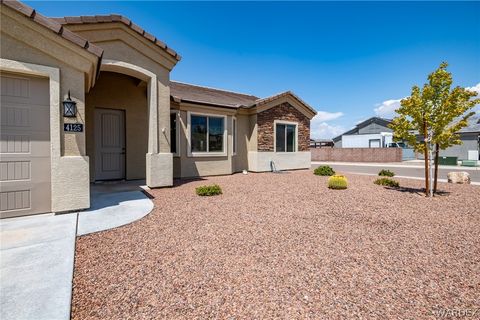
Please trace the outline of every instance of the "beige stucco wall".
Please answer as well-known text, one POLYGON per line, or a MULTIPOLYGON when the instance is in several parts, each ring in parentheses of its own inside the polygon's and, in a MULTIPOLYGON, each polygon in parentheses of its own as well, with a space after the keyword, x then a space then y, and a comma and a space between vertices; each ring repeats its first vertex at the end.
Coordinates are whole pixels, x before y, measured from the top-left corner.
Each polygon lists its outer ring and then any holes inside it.
POLYGON ((55 96, 56 105, 51 105, 51 118, 59 120, 51 122, 51 166, 52 211, 57 212, 82 209, 90 207, 88 175, 88 160, 85 156, 86 151, 84 133, 64 134, 63 129, 63 122, 73 122, 84 123, 85 115, 85 85, 88 81, 97 58, 91 54, 23 16, 2 5, 1 9, 1 58, 41 66, 51 67, 58 70, 58 80, 55 85, 50 80, 51 90, 55 96), (66 97, 69 90, 73 99, 77 102, 78 114, 76 119, 68 119, 61 116, 62 108, 61 103, 66 97))
POLYGON ((86 120, 87 124, 86 131, 86 142, 87 154, 90 159, 90 180, 95 181, 95 108, 102 108, 124 110, 125 114, 126 152, 126 179, 145 179, 146 162, 145 157, 147 152, 148 134, 148 116, 146 84, 142 84, 138 87, 139 80, 122 74, 107 72, 101 72, 99 77, 95 86, 90 92, 86 94, 86 120))

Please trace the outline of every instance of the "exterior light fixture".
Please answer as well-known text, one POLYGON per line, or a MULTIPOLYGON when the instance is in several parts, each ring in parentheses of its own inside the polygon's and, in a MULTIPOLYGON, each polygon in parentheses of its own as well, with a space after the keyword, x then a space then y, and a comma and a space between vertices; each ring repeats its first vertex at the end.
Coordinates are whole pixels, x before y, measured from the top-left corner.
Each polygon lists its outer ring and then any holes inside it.
POLYGON ((64 108, 63 113, 64 117, 75 117, 76 115, 76 102, 71 99, 70 96, 70 89, 68 92, 68 97, 67 99, 63 101, 63 106, 64 108))

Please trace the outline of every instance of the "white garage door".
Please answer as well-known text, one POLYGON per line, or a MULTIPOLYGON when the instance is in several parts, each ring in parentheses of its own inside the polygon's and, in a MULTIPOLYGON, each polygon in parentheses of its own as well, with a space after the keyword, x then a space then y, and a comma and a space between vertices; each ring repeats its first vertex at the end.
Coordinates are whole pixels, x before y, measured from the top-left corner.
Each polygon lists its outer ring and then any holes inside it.
POLYGON ((2 218, 48 212, 51 210, 50 157, 50 127, 49 104, 49 80, 44 78, 18 76, 2 73, 1 77, 0 132, 1 137, 0 156, 0 217, 2 218))

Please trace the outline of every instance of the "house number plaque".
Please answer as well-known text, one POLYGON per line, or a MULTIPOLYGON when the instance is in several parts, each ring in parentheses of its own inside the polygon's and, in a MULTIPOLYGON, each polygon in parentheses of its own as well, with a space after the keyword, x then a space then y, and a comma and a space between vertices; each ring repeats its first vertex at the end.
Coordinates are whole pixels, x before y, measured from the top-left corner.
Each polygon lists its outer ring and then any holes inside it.
POLYGON ((65 123, 64 126, 64 131, 67 132, 83 132, 83 124, 77 123, 65 123))

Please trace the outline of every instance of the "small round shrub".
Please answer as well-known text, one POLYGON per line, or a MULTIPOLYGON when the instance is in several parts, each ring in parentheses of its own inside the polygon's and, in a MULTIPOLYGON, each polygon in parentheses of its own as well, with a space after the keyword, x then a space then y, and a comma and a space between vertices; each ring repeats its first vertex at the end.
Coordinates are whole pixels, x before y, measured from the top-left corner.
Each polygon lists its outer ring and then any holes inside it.
POLYGON ((341 190, 342 189, 347 189, 347 180, 345 176, 341 175, 332 175, 328 180, 328 188, 333 189, 341 190))
POLYGON ((390 177, 394 177, 395 175, 395 173, 389 170, 383 169, 377 174, 380 176, 390 177))
POLYGON ((395 180, 389 178, 383 177, 385 178, 380 178, 374 181, 375 184, 379 185, 386 186, 394 188, 398 188, 400 186, 398 182, 395 180))
POLYGON ((314 170, 314 174, 316 175, 323 176, 331 176, 335 175, 335 171, 329 166, 319 166, 314 170))
POLYGON ((220 186, 216 184, 213 185, 207 185, 201 186, 196 188, 196 194, 200 196, 211 196, 223 194, 220 186))

